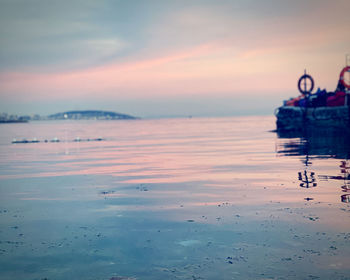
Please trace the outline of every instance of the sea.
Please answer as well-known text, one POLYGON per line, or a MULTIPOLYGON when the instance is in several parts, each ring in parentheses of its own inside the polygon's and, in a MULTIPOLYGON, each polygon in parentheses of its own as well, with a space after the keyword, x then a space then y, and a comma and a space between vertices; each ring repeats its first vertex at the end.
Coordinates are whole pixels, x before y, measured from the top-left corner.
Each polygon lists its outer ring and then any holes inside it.
POLYGON ((38 121, 0 125, 0 279, 57 280, 192 279, 350 279, 350 142, 348 133, 323 131, 296 133, 276 133, 274 116, 247 116, 241 117, 103 121, 83 120, 38 121))

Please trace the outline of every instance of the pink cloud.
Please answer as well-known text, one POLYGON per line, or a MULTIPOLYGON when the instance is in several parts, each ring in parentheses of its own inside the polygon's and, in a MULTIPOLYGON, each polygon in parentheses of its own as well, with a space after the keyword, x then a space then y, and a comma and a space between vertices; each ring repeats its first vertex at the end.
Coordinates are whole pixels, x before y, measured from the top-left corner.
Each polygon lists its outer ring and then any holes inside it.
MULTIPOLYGON (((64 99, 98 96, 102 98, 141 97, 198 94, 209 94, 234 95, 240 93, 248 93, 269 92, 278 94, 295 89, 295 82, 305 65, 317 65, 321 80, 325 80, 324 86, 329 86, 335 84, 339 70, 338 66, 321 70, 325 66, 320 63, 317 48, 326 48, 330 41, 340 40, 341 30, 332 33, 330 28, 322 32, 293 34, 286 34, 282 37, 277 37, 273 34, 267 36, 261 41, 245 37, 245 42, 240 42, 234 37, 218 40, 174 52, 165 52, 149 55, 147 59, 141 58, 119 63, 113 62, 97 67, 72 71, 43 73, 35 72, 8 72, 0 73, 1 91, 1 97, 9 99, 14 98, 23 100, 64 99)), ((334 53, 328 53, 322 60, 328 62, 334 58, 334 53)))
POLYGON ((93 68, 55 73, 4 72, 0 74, 2 96, 9 94, 25 95, 25 91, 29 93, 31 97, 41 98, 53 94, 59 93, 63 97, 71 95, 78 96, 93 92, 101 92, 115 90, 119 90, 138 91, 142 89, 153 88, 170 81, 178 78, 183 77, 182 69, 177 69, 177 73, 161 72, 162 67, 174 63, 207 55, 218 47, 214 45, 206 44, 179 52, 142 60, 123 63, 113 63, 93 68))

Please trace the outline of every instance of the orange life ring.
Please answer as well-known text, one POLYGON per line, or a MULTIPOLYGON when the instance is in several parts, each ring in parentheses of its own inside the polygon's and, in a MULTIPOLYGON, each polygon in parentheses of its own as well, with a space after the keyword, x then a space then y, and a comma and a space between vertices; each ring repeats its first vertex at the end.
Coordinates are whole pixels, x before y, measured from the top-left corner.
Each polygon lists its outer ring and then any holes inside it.
POLYGON ((347 66, 341 71, 340 76, 340 80, 343 85, 347 88, 350 89, 350 84, 349 84, 345 81, 344 76, 346 72, 350 72, 350 66, 347 66))

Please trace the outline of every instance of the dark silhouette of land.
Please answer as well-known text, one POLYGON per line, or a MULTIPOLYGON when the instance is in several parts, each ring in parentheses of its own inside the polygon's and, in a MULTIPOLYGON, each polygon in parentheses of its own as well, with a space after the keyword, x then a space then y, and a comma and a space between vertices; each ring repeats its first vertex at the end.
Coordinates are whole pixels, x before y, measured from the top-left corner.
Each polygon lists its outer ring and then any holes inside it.
POLYGON ((79 120, 82 119, 88 119, 109 120, 130 119, 138 119, 135 117, 130 115, 107 111, 93 110, 86 110, 84 111, 70 111, 58 113, 51 115, 47 116, 49 120, 73 119, 79 120))
POLYGON ((123 114, 115 112, 98 110, 84 110, 80 111, 75 109, 74 111, 70 111, 62 112, 54 114, 47 116, 41 116, 37 114, 29 116, 30 115, 20 116, 14 114, 0 113, 0 123, 15 123, 32 121, 39 120, 63 120, 67 119, 76 120, 126 120, 139 119, 138 117, 130 116, 132 115, 123 114))

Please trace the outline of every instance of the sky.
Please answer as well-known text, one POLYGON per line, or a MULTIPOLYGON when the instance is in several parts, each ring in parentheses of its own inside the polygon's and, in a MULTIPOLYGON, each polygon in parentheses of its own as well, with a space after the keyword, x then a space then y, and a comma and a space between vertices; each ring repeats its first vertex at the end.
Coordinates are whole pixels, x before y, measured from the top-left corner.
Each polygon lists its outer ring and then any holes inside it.
POLYGON ((186 116, 216 116, 273 114, 274 108, 281 105, 283 100, 298 95, 297 82, 305 69, 314 78, 316 86, 333 92, 337 84, 340 72, 345 65, 345 54, 350 53, 350 1, 342 0, 152 0, 0 0, 0 112, 45 115, 64 111, 93 109, 113 111, 148 118, 186 116))

